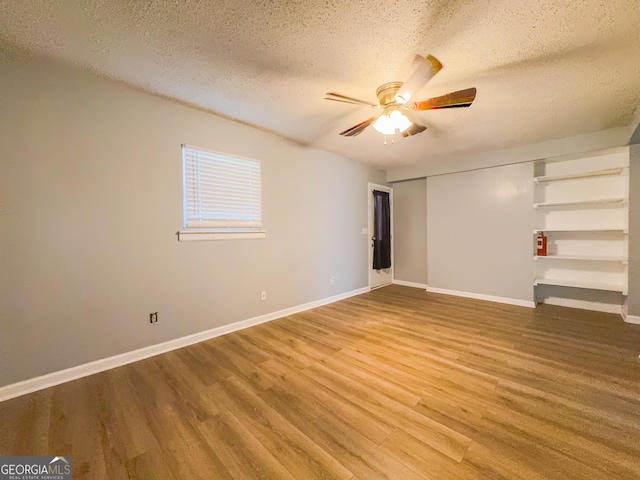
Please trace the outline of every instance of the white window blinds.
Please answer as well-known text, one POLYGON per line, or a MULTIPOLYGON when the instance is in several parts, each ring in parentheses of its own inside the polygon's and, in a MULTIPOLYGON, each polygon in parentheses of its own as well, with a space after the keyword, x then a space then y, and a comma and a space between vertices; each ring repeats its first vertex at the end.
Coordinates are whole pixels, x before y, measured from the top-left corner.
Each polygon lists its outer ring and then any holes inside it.
POLYGON ((236 231, 246 231, 261 230, 261 165, 259 161, 244 159, 197 149, 183 144, 184 198, 184 215, 186 228, 203 228, 236 231))

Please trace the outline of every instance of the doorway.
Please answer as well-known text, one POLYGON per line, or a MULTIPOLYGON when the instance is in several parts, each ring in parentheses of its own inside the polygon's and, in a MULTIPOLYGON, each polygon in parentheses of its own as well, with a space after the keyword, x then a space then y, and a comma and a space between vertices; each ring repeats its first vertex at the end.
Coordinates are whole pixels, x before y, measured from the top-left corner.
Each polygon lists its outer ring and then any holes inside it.
POLYGON ((376 184, 368 183, 368 203, 369 261, 369 285, 371 289, 377 288, 391 284, 393 279, 393 188, 376 184), (380 214, 381 202, 385 204, 384 194, 388 194, 388 215, 380 214), (384 242, 388 242, 385 249, 384 242), (378 214, 375 213, 378 208, 378 214), (376 238, 376 231, 378 235, 376 238), (384 251, 386 248, 388 252, 384 251))

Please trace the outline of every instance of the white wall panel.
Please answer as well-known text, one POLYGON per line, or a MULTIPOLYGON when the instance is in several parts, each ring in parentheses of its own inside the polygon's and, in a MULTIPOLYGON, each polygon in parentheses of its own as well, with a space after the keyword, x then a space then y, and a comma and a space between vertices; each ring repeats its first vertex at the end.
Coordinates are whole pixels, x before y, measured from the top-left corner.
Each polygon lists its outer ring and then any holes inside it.
POLYGON ((427 284, 427 220, 426 179, 419 179, 414 181, 401 182, 393 184, 394 192, 394 259, 395 263, 394 272, 395 279, 403 281, 421 284, 427 284))
POLYGON ((533 301, 533 275, 531 262, 535 216, 533 208, 533 163, 524 163, 432 177, 427 178, 427 206, 428 284, 432 287, 529 301, 533 301))
POLYGON ((628 311, 629 315, 640 316, 640 145, 634 145, 630 147, 630 186, 629 199, 630 203, 629 216, 629 284, 628 311))

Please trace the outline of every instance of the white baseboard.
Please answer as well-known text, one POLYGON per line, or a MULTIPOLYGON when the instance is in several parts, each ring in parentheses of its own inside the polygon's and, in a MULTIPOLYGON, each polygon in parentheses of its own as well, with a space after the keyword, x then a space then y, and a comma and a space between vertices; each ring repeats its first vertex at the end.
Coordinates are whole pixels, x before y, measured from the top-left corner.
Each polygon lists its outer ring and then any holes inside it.
POLYGON ((445 289, 432 287, 427 287, 425 291, 432 293, 436 293, 469 298, 493 302, 526 307, 531 308, 535 308, 535 303, 532 301, 528 301, 503 297, 492 296, 488 295, 459 291, 445 289))
POLYGON ((624 320, 627 323, 631 324, 635 324, 640 325, 640 316, 629 315, 628 314, 624 320))
POLYGON ((425 284, 412 282, 395 279, 393 279, 392 283, 395 284, 403 286, 425 289, 425 290, 429 287, 425 284))
POLYGON ((366 287, 341 294, 241 321, 154 345, 55 372, 9 385, 0 388, 0 402, 77 379, 101 372, 174 350, 236 331, 332 303, 371 291, 369 287, 366 287))

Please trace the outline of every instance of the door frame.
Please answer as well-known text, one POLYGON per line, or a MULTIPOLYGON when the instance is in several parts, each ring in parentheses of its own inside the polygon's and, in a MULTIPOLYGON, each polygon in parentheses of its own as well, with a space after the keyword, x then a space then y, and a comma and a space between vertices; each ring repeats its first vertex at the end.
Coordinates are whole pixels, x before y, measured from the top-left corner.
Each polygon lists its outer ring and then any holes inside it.
POLYGON ((371 246, 371 238, 373 234, 373 196, 372 194, 373 190, 377 190, 384 191, 389 193, 390 209, 390 220, 391 242, 391 280, 390 284, 392 284, 394 279, 394 268, 395 264, 394 257, 394 224, 393 220, 394 216, 393 203, 393 188, 388 186, 373 183, 369 182, 367 190, 368 197, 367 201, 368 209, 368 234, 367 238, 368 260, 368 279, 369 289, 371 289, 371 284, 373 257, 373 250, 371 246))

